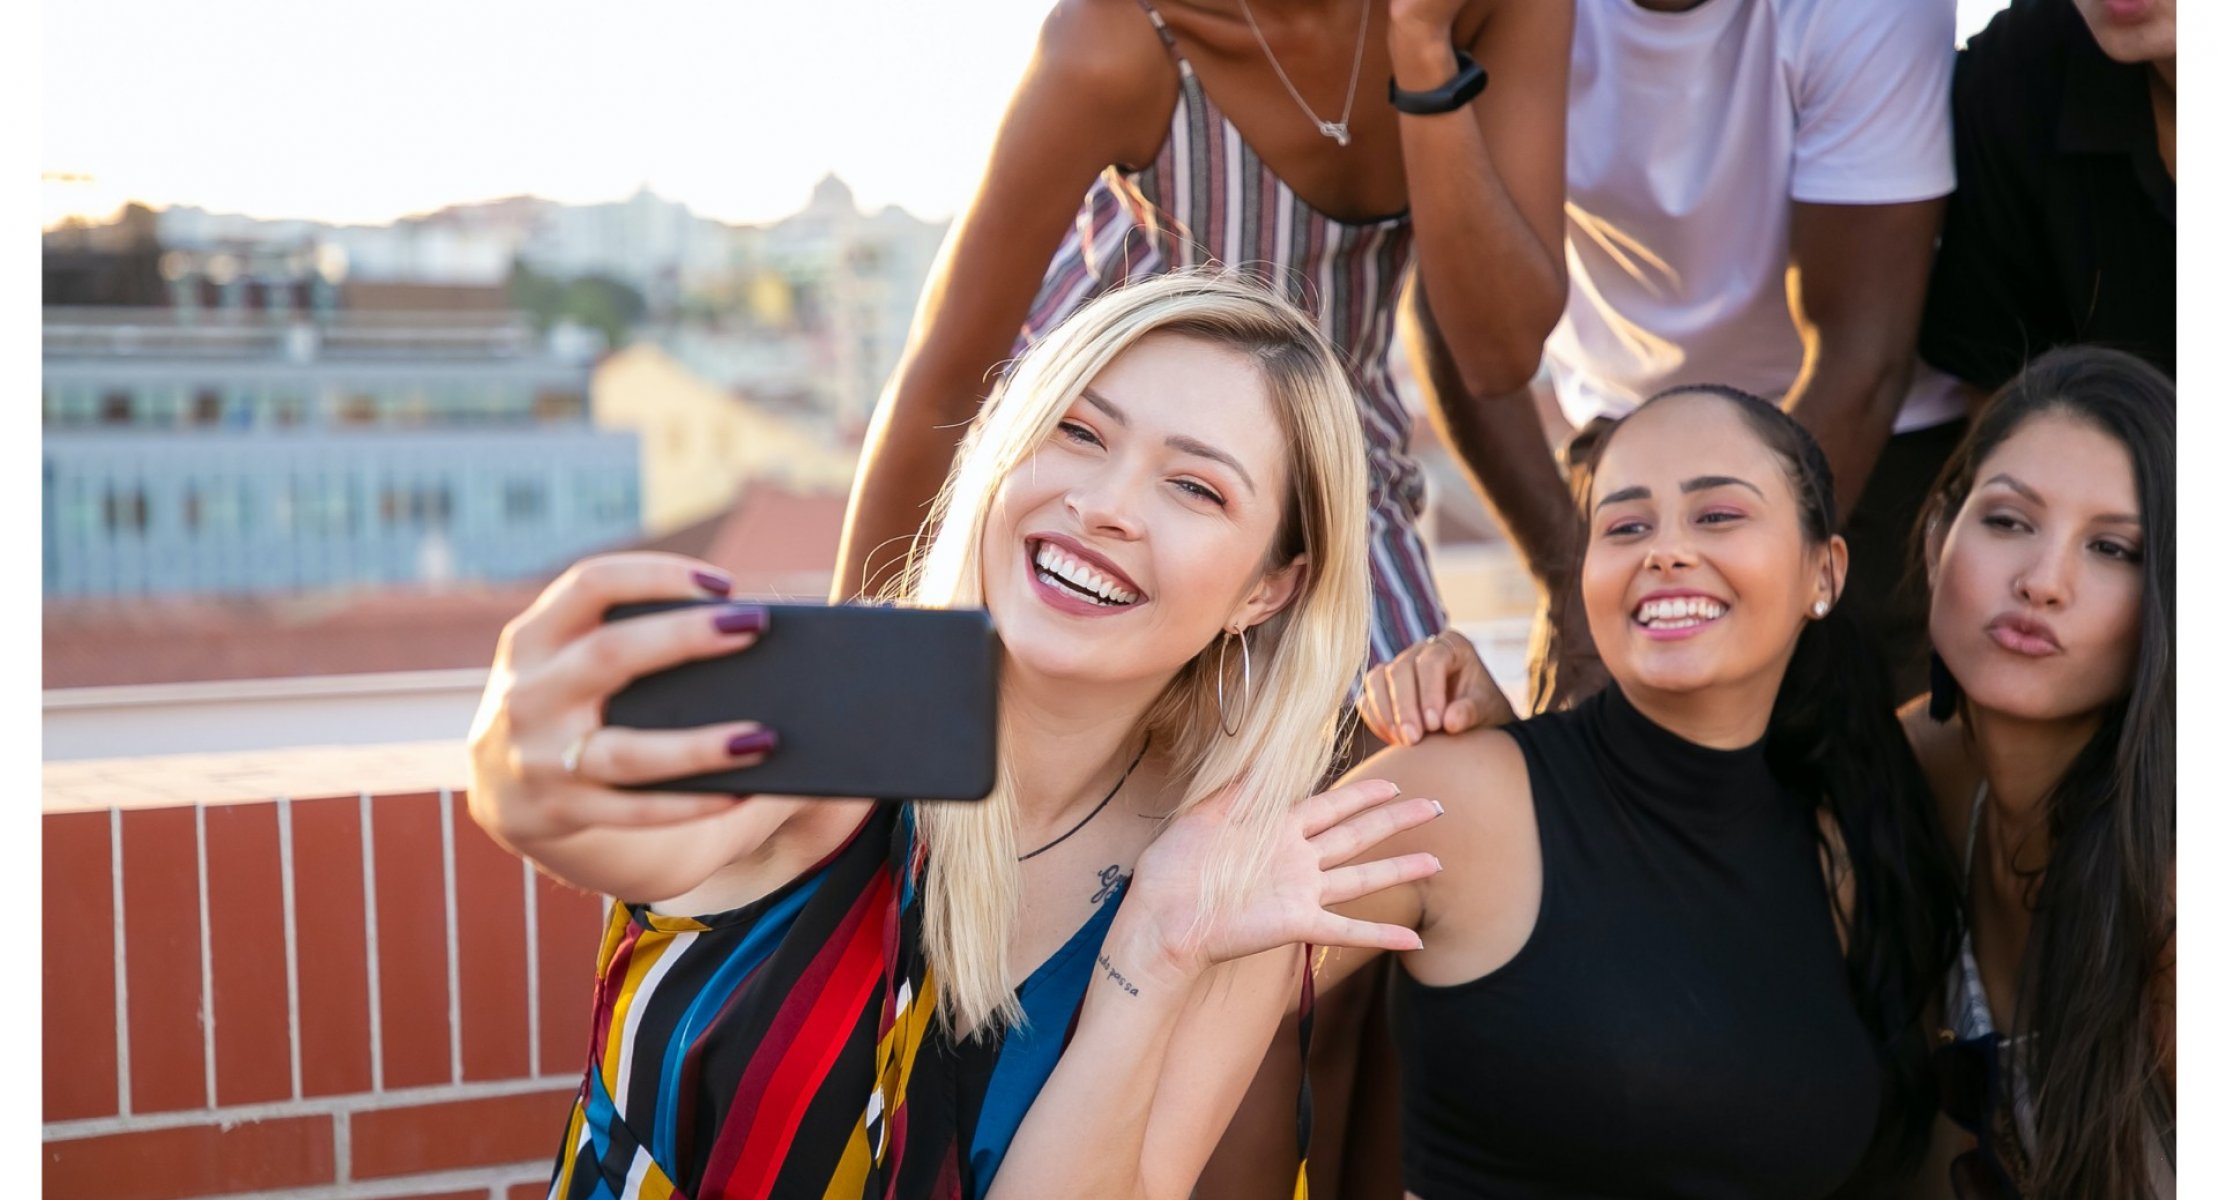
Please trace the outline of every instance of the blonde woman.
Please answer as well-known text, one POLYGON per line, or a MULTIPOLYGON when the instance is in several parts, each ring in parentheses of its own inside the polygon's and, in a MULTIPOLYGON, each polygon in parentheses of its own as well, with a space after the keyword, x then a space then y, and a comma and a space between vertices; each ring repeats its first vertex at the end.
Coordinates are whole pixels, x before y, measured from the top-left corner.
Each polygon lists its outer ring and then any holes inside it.
POLYGON ((472 739, 472 813, 494 836, 561 879, 617 898, 599 965, 592 1056, 565 1135, 551 1195, 1186 1196, 1298 986, 1301 943, 1413 949, 1410 930, 1343 919, 1326 908, 1438 869, 1423 853, 1352 869, 1344 864, 1381 839, 1438 814, 1377 781, 1309 797, 1331 761, 1340 704, 1366 653, 1364 466, 1355 406, 1330 346, 1277 296, 1220 276, 1153 279, 1097 300, 1027 354, 974 423, 903 602, 989 608, 1004 642, 1000 785, 978 805, 649 794, 615 789, 774 755, 775 732, 741 724, 678 732, 595 730, 604 699, 636 675, 775 637, 760 608, 733 603, 600 625, 611 603, 729 593, 729 584, 695 561, 665 555, 617 555, 576 566, 506 631, 472 739))

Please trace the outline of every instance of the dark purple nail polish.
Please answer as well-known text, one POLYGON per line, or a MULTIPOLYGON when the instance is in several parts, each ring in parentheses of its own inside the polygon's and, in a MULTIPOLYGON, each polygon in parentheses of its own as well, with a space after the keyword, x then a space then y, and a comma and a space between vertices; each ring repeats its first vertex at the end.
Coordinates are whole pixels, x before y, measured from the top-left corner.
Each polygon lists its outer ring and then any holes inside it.
POLYGON ((692 573, 692 578, 695 584, 703 590, 720 596, 729 594, 733 586, 733 581, 720 572, 696 569, 692 573))
POLYGON ((767 609, 759 605, 743 604, 720 606, 714 621, 715 627, 721 632, 726 634, 759 633, 767 627, 768 619, 767 609))
POLYGON ((727 743, 727 752, 735 758, 768 753, 776 747, 778 739, 775 731, 766 728, 733 735, 727 743))

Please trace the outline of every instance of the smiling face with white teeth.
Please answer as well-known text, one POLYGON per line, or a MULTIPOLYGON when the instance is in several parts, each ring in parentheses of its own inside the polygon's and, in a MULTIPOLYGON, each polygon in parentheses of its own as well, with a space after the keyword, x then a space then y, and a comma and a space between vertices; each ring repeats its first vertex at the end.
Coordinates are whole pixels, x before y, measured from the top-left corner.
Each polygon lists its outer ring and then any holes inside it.
POLYGON ((1590 625, 1601 660, 1629 693, 1682 693, 1710 687, 1746 685, 1776 693, 1801 630, 1819 598, 1834 604, 1846 575, 1845 547, 1810 541, 1786 465, 1727 400, 1705 394, 1681 394, 1646 404, 1612 434, 1594 471, 1592 512, 1582 582, 1590 625))
POLYGON ((1104 367, 1065 412, 1045 442, 1009 474, 990 510, 983 555, 985 599, 1013 664, 1050 679, 1159 686, 1228 628, 1249 628, 1292 599, 1302 582, 1303 559, 1279 562, 1290 471, 1288 446, 1262 374, 1244 355, 1227 347, 1168 332, 1145 335, 1104 367))

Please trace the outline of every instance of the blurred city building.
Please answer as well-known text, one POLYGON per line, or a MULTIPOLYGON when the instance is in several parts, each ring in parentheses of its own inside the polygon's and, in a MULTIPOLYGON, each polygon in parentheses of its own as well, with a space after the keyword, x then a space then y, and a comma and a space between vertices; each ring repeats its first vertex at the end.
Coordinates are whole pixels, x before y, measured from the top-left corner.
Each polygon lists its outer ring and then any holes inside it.
MULTIPOLYGON (((229 258, 238 273, 253 255, 340 270, 350 282, 509 286, 514 300, 535 281, 607 280, 636 295, 641 311, 625 324, 629 340, 653 342, 701 379, 851 438, 859 434, 901 352, 919 293, 947 227, 891 206, 865 214, 845 182, 827 175, 800 212, 765 226, 717 222, 643 187, 623 201, 572 206, 528 196, 452 206, 382 226, 343 226, 296 220, 265 220, 180 206, 159 211, 135 210, 130 228, 163 250, 229 258)), ((57 271, 66 248, 91 240, 111 249, 129 240, 117 225, 49 232, 47 240, 49 303, 89 303, 56 299, 57 271)), ((151 258, 134 269, 151 278, 151 258)))
POLYGON ((45 308, 43 323, 43 585, 47 597, 286 592, 362 585, 519 579, 634 535, 639 527, 638 447, 632 434, 595 428, 589 413, 590 337, 537 336, 488 289, 414 288, 397 297, 310 271, 293 277, 226 253, 195 262, 171 250, 162 259, 174 303, 161 307, 45 308))
POLYGON ((893 205, 866 216, 858 210, 851 190, 835 176, 828 176, 816 186, 808 205, 799 213, 769 228, 764 253, 776 276, 793 289, 793 321, 806 331, 815 371, 833 419, 843 428, 858 433, 866 426, 880 392, 903 351, 922 287, 947 225, 922 221, 893 205))
POLYGON ((593 372, 593 420, 597 427, 636 434, 642 463, 642 526, 647 536, 659 535, 728 509, 742 488, 750 484, 774 485, 784 491, 829 495, 842 504, 855 470, 853 446, 833 441, 804 421, 707 382, 655 344, 638 343, 605 358, 593 372))

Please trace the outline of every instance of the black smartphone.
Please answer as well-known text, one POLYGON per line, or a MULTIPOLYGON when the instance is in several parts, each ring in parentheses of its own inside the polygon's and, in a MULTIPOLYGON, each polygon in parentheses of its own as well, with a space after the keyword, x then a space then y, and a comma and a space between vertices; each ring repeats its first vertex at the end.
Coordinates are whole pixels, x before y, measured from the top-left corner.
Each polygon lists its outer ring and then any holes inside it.
MULTIPOLYGON (((777 748, 759 765, 655 783, 652 790, 969 801, 986 797, 996 781, 1000 644, 985 611, 770 604, 767 628, 751 647, 719 658, 692 661, 633 681, 606 702, 604 724, 643 729, 675 729, 736 720, 756 721, 778 734, 777 748)), ((603 617, 610 622, 685 607, 713 607, 728 601, 672 601, 614 606, 603 617)))

